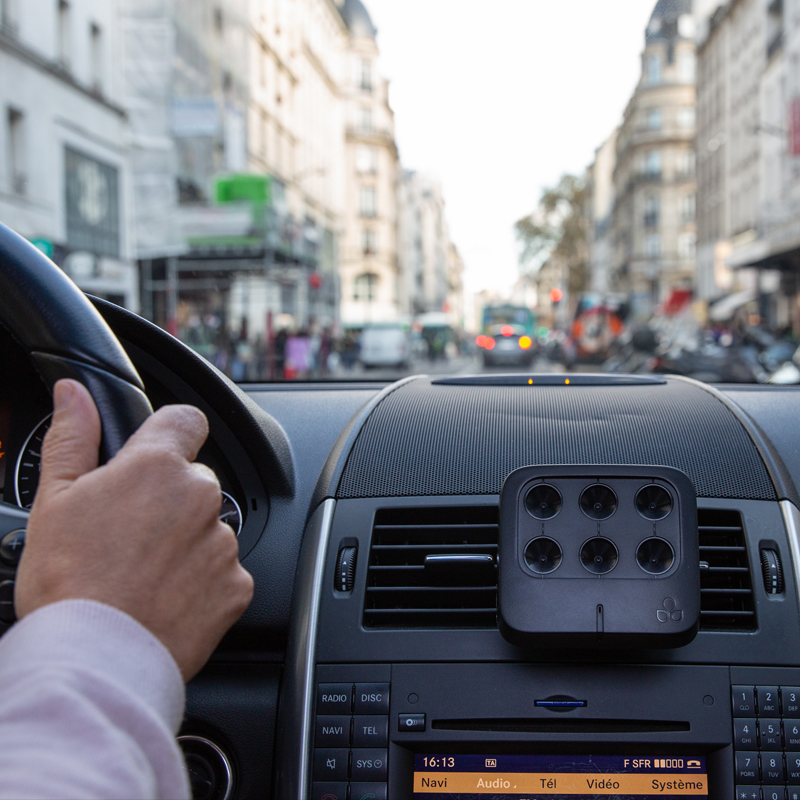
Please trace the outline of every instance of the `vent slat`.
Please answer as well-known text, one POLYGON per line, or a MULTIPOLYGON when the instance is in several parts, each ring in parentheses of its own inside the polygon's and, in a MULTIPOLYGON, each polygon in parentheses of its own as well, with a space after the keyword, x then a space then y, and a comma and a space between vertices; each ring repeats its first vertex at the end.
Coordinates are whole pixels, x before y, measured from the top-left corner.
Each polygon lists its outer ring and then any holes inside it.
POLYGON ((497 588, 496 569, 486 570, 486 564, 442 563, 438 558, 436 567, 425 565, 427 556, 487 555, 496 558, 498 541, 497 506, 473 507, 428 507, 380 510, 376 515, 370 552, 363 623, 368 628, 466 629, 475 628, 495 628, 497 624, 497 588))
POLYGON ((701 602, 700 629, 737 632, 748 632, 756 629, 757 624, 750 566, 744 529, 739 512, 713 509, 700 509, 698 513, 699 521, 698 529, 701 558, 708 566, 701 569, 701 602))

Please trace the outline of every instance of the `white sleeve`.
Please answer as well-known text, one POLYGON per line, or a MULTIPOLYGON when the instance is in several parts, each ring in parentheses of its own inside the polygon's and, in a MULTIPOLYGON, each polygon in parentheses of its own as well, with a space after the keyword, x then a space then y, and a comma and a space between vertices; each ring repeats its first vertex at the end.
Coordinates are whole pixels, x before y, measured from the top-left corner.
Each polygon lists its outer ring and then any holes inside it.
POLYGON ((12 627, 0 641, 0 800, 31 800, 38 798, 143 800, 153 798, 184 800, 191 796, 184 762, 175 737, 183 716, 185 692, 178 666, 166 648, 148 631, 126 613, 93 601, 70 600, 43 607, 12 627))

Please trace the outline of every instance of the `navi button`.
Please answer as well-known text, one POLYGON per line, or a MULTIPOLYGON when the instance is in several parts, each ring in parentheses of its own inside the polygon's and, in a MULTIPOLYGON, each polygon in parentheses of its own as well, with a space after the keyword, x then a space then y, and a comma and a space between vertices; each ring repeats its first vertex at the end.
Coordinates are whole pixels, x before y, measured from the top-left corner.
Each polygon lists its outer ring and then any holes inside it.
POLYGON ((779 695, 777 686, 759 686, 757 689, 758 717, 780 717, 779 695))
POLYGON ((751 717, 756 715, 754 689, 752 686, 732 686, 732 697, 734 717, 751 717))
POLYGON ((350 717, 346 716, 318 716, 316 722, 316 728, 315 743, 317 747, 348 747, 350 743, 350 717))

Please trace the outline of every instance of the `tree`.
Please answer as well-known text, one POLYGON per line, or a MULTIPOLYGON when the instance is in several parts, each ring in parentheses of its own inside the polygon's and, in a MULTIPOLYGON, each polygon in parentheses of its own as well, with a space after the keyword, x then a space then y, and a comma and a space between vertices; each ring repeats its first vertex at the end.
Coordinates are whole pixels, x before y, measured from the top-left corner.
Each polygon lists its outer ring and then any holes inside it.
POLYGON ((587 289, 589 274, 589 224, 586 212, 588 189, 584 178, 564 173, 555 186, 544 188, 535 212, 515 222, 515 235, 522 245, 520 264, 523 275, 531 277, 549 261, 559 262, 566 272, 568 289, 571 294, 579 293, 587 289))

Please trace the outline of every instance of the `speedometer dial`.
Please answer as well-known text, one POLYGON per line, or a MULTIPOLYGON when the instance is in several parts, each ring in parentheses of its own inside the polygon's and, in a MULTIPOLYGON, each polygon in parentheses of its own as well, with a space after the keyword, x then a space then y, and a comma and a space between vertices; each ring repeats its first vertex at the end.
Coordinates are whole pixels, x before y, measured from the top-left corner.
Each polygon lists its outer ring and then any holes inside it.
MULTIPOLYGON (((26 439, 17 461, 15 477, 15 487, 17 502, 19 506, 27 509, 31 508, 38 488, 40 476, 42 443, 51 423, 52 414, 43 419, 26 439)), ((220 520, 230 526, 238 537, 241 531, 243 520, 243 516, 238 502, 228 492, 222 491, 222 504, 220 512, 220 520)))
POLYGON ((17 461, 15 476, 15 491, 18 505, 24 508, 31 508, 39 483, 41 463, 41 452, 43 439, 50 425, 52 414, 43 419, 26 439, 17 461))

